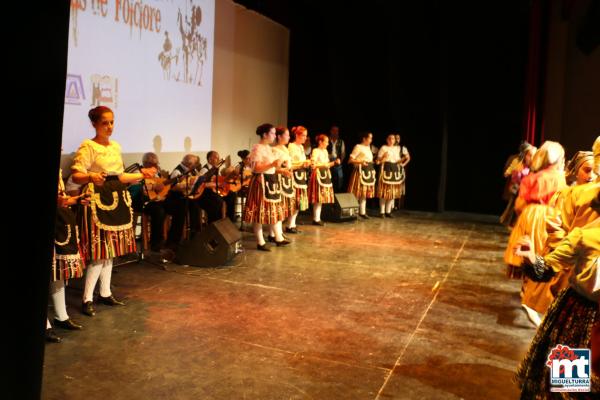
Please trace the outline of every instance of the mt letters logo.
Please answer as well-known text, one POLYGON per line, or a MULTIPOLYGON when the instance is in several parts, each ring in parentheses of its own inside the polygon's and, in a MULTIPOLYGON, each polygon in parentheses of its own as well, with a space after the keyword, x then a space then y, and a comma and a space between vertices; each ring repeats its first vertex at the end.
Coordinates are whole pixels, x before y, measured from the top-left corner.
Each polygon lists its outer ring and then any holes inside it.
POLYGON ((573 349, 559 344, 552 349, 548 356, 546 364, 550 370, 550 392, 590 392, 591 370, 590 366, 591 354, 591 349, 573 349))

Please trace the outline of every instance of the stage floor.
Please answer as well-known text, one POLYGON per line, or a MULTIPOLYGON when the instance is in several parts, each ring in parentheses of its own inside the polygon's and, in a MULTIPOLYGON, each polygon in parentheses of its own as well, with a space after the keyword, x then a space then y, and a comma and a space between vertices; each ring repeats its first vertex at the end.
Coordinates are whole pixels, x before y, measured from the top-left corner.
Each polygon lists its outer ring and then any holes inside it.
POLYGON ((124 307, 97 306, 97 315, 92 318, 80 314, 81 279, 67 287, 67 306, 72 319, 84 325, 83 331, 56 330, 64 342, 45 346, 43 399, 208 399, 470 399, 518 399, 518 391, 511 379, 535 332, 519 305, 520 282, 505 278, 502 256, 509 235, 501 225, 411 211, 387 220, 374 218, 347 223, 329 223, 324 227, 301 225, 302 234, 288 236, 294 241, 289 247, 273 248, 271 253, 258 252, 251 233, 244 233, 244 252, 233 259, 230 267, 202 268, 166 264, 165 268, 145 262, 118 266, 113 276, 113 293, 128 304, 124 307))

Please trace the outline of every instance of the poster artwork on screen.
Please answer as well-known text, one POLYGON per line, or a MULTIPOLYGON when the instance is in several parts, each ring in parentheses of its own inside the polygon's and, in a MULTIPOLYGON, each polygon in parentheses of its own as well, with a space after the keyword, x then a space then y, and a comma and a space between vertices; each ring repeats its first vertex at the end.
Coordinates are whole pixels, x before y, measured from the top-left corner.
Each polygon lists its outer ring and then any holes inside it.
POLYGON ((157 142, 161 143, 160 150, 168 152, 203 151, 210 149, 212 101, 214 23, 214 0, 72 0, 69 33, 68 73, 65 94, 65 109, 63 129, 63 150, 72 153, 84 139, 89 137, 91 129, 87 116, 88 109, 100 105, 109 106, 115 113, 115 132, 113 138, 120 143, 125 153, 153 151, 157 142))

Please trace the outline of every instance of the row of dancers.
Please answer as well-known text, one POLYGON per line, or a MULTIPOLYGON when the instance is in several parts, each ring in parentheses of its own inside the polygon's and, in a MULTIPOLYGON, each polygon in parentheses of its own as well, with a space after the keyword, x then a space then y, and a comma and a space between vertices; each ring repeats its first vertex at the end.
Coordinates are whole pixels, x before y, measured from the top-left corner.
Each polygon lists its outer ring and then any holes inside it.
MULTIPOLYGON (((243 221, 252 224, 257 243, 257 250, 270 251, 263 234, 263 225, 269 225, 269 236, 277 246, 285 246, 291 242, 284 236, 283 222, 286 222, 285 232, 293 234, 298 232, 296 221, 298 214, 312 206, 312 225, 324 226, 321 215, 323 205, 334 203, 334 191, 332 181, 331 168, 342 164, 339 158, 332 160, 328 151, 329 139, 326 134, 316 135, 316 148, 312 149, 309 160, 304 151, 304 146, 308 133, 304 126, 293 127, 291 132, 286 128, 273 126, 267 123, 257 127, 256 132, 260 142, 253 146, 250 155, 252 173, 243 214, 243 221)), ((367 199, 378 197, 380 204, 379 216, 391 218, 394 201, 402 196, 405 179, 404 168, 409 161, 408 157, 402 157, 399 146, 395 146, 395 138, 393 134, 387 136, 387 143, 379 149, 376 159, 371 149, 372 133, 366 132, 360 136, 361 143, 356 145, 349 157, 349 162, 354 168, 349 180, 348 191, 356 196, 359 204, 359 217, 365 219, 369 218, 366 212, 367 199), (376 165, 380 165, 380 174, 376 173, 376 165)))
POLYGON ((517 156, 507 162, 505 174, 508 180, 506 190, 508 205, 500 220, 511 229, 508 245, 504 254, 508 277, 522 280, 521 303, 529 319, 538 329, 527 354, 517 370, 516 380, 520 387, 522 399, 540 399, 553 398, 546 363, 551 352, 557 345, 592 349, 591 393, 577 398, 596 398, 600 392, 600 279, 599 273, 600 262, 600 135, 595 141, 591 150, 579 151, 565 164, 565 150, 558 142, 546 141, 538 149, 524 142, 517 156))
MULTIPOLYGON (((202 166, 198 156, 189 153, 167 178, 173 181, 166 197, 148 201, 149 193, 159 193, 168 182, 160 180, 158 156, 152 153, 145 153, 139 172, 132 172, 124 168, 120 145, 111 138, 114 126, 114 113, 109 107, 100 106, 90 110, 88 116, 95 131, 94 137, 83 141, 76 152, 68 181, 72 187, 65 188, 60 170, 54 258, 50 291, 55 311, 54 326, 75 330, 83 326, 70 318, 66 308, 64 288, 69 279, 85 277, 82 304, 82 314, 92 317, 96 314, 95 302, 120 307, 125 303, 114 296, 111 289, 113 258, 136 252, 134 210, 150 214, 151 250, 175 250, 180 242, 186 225, 191 231, 199 229, 199 209, 207 211, 209 223, 227 216, 233 218, 236 191, 223 195, 219 188, 219 182, 229 184, 233 177, 247 184, 242 220, 252 224, 258 250, 270 251, 263 235, 263 224, 269 225, 269 240, 281 247, 291 242, 284 236, 283 221, 286 221, 285 234, 299 233, 296 222, 299 212, 312 207, 313 225, 324 226, 321 216, 322 205, 335 202, 330 168, 341 165, 341 158, 332 159, 328 135, 316 135, 316 146, 307 158, 305 152, 308 130, 304 127, 276 128, 271 124, 262 124, 256 130, 260 142, 250 150, 237 153, 242 160, 238 165, 218 171, 222 164, 219 154, 214 151, 208 152, 206 164, 202 166), (163 222, 167 213, 172 217, 166 240, 163 236, 163 222), (198 189, 197 182, 202 182, 203 192, 199 198, 193 198, 192 188, 198 189), (99 296, 94 300, 94 292, 99 281, 99 296)), ((380 217, 390 217, 394 201, 404 194, 404 168, 410 160, 407 150, 396 145, 395 135, 388 135, 386 144, 374 154, 371 146, 372 133, 365 133, 350 155, 349 162, 354 168, 348 188, 359 200, 359 216, 366 219, 366 200, 378 196, 380 201, 380 217)), ((59 340, 48 320, 47 338, 51 341, 59 340)), ((336 145, 337 153, 342 156, 341 146, 336 145)))

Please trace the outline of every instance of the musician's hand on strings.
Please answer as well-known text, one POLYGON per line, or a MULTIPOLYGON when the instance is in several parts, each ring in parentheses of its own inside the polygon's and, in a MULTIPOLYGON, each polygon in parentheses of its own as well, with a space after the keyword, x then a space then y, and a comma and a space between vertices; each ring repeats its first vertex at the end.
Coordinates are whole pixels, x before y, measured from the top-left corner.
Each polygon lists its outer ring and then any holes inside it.
POLYGON ((161 192, 164 188, 165 187, 163 183, 159 182, 155 182, 153 185, 152 190, 154 190, 156 192, 161 192))
POLYGON ((91 182, 98 186, 102 186, 104 183, 106 179, 107 174, 103 172, 99 173, 95 172, 90 172, 89 174, 89 178, 91 182))
POLYGON ((157 171, 156 167, 151 167, 147 168, 141 168, 140 171, 142 174, 144 179, 151 178, 155 176, 157 172, 157 171))

